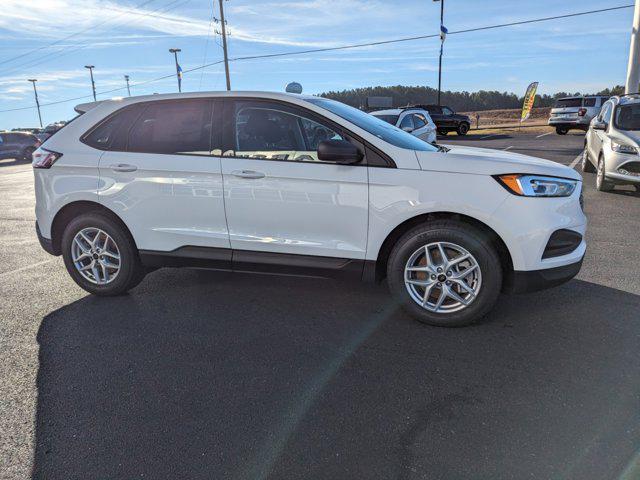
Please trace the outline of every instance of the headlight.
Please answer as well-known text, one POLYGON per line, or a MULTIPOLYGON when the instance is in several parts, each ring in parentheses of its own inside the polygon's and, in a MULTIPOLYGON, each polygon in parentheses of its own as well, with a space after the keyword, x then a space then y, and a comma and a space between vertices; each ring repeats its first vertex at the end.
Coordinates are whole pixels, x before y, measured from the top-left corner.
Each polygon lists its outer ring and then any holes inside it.
POLYGON ((638 149, 636 147, 629 145, 617 143, 613 141, 611 141, 611 149, 616 152, 621 153, 632 154, 636 154, 638 153, 638 149))
POLYGON ((564 178, 522 174, 509 174, 495 176, 496 180, 509 191, 514 194, 519 196, 534 197, 565 197, 569 196, 575 191, 578 181, 564 178))

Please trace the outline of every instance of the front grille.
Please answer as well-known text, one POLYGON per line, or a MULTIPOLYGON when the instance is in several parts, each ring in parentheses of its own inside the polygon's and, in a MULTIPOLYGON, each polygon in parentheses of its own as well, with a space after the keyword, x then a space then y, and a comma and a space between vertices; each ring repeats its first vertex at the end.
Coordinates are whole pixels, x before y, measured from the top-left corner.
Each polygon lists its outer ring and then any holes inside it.
POLYGON ((636 176, 640 175, 640 161, 635 161, 631 162, 628 162, 624 164, 619 167, 618 168, 619 173, 632 175, 636 176))

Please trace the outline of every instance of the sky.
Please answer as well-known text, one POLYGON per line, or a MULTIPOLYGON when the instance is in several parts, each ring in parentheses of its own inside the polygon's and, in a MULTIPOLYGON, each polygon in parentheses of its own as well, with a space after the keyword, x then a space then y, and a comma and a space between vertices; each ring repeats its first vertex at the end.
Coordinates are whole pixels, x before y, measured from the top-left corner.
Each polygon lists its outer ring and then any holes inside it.
MULTIPOLYGON (((124 75, 131 76, 131 95, 176 92, 176 76, 153 82, 159 77, 175 74, 174 59, 168 48, 180 48, 179 61, 184 71, 222 60, 223 55, 219 30, 217 1, 211 0, 2 0, 0 19, 0 129, 38 126, 32 85, 26 80, 35 77, 41 104, 62 102, 42 107, 43 124, 73 117, 75 105, 92 100, 89 72, 83 65, 93 64, 98 100, 127 94, 124 75)), ((539 81, 539 93, 572 92, 593 92, 625 82, 633 8, 584 16, 478 32, 449 35, 445 42, 443 66, 443 90, 498 90, 523 94, 529 82, 539 81)), ((431 0, 227 0, 224 4, 229 32, 229 58, 322 48, 439 33, 440 4, 431 0)), ((421 85, 437 87, 439 41, 438 37, 385 45, 285 57, 236 61, 230 64, 232 90, 283 91, 287 83, 297 80, 308 94, 376 85, 421 85)), ((445 26, 452 31, 629 4, 632 0, 535 0, 445 0, 445 26)), ((225 89, 224 69, 222 63, 183 74, 183 91, 209 91, 225 89)))

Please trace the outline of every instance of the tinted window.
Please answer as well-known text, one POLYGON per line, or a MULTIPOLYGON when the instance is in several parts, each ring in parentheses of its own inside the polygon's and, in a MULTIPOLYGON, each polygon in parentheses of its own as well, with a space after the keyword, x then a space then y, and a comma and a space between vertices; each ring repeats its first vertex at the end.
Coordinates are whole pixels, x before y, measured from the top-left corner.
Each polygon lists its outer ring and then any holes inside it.
POLYGON ((594 107, 596 104, 596 98, 594 97, 590 97, 592 98, 585 98, 583 104, 584 107, 594 107))
POLYGON ((430 114, 441 114, 442 112, 442 108, 438 106, 431 106, 427 107, 427 109, 430 114))
POLYGON ((234 118, 235 129, 234 148, 234 156, 246 158, 318 162, 317 149, 320 142, 324 140, 337 139, 345 139, 342 135, 323 123, 295 109, 268 102, 236 102, 234 118))
POLYGON ((374 114, 375 117, 385 121, 386 122, 390 124, 395 126, 398 120, 399 116, 400 115, 382 115, 374 114))
POLYGON ((569 98, 567 99, 558 99, 555 105, 555 108, 582 107, 582 98, 569 98))
POLYGON ((629 131, 630 130, 635 131, 640 130, 640 104, 630 104, 617 107, 615 113, 615 126, 620 129, 629 131))
POLYGON ((127 151, 147 153, 208 155, 210 151, 212 119, 212 102, 206 99, 190 99, 177 101, 157 102, 150 102, 129 132, 128 139, 127 151))
POLYGON ((336 101, 317 97, 319 98, 305 98, 306 101, 324 109, 342 118, 386 142, 397 147, 413 150, 430 151, 439 151, 436 147, 421 140, 408 133, 401 130, 374 116, 357 109, 336 101))
POLYGON ((141 103, 121 109, 110 116, 87 134, 83 139, 84 142, 93 147, 104 150, 109 149, 123 151, 126 149, 127 134, 131 126, 144 107, 141 103))
POLYGON ((418 129, 424 127, 427 123, 426 119, 423 115, 419 114, 413 114, 413 120, 415 128, 418 129))
POLYGON ((404 117, 403 118, 399 126, 402 130, 407 128, 411 130, 415 129, 414 128, 414 124, 413 120, 412 115, 409 114, 404 117))
POLYGON ((442 113, 445 115, 452 115, 455 113, 452 110, 447 107, 442 107, 442 113))

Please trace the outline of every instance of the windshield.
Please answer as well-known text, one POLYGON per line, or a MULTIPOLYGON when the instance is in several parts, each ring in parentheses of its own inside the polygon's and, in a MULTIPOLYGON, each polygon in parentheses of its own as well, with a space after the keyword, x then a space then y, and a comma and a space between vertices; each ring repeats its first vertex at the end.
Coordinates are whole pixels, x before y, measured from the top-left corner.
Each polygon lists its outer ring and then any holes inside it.
POLYGON ((615 127, 621 130, 640 130, 640 104, 630 104, 628 105, 622 105, 617 107, 615 112, 614 121, 615 127))
POLYGON ((345 104, 335 101, 317 97, 319 98, 307 98, 306 101, 329 111, 350 122, 386 142, 398 147, 412 150, 427 151, 433 152, 438 151, 437 147, 421 140, 381 119, 345 104))
POLYGON ((385 114, 377 114, 373 113, 374 116, 390 124, 395 126, 399 117, 399 115, 385 114))
POLYGON ((579 107, 583 106, 582 105, 582 98, 569 98, 567 99, 558 99, 555 105, 555 108, 579 107))

